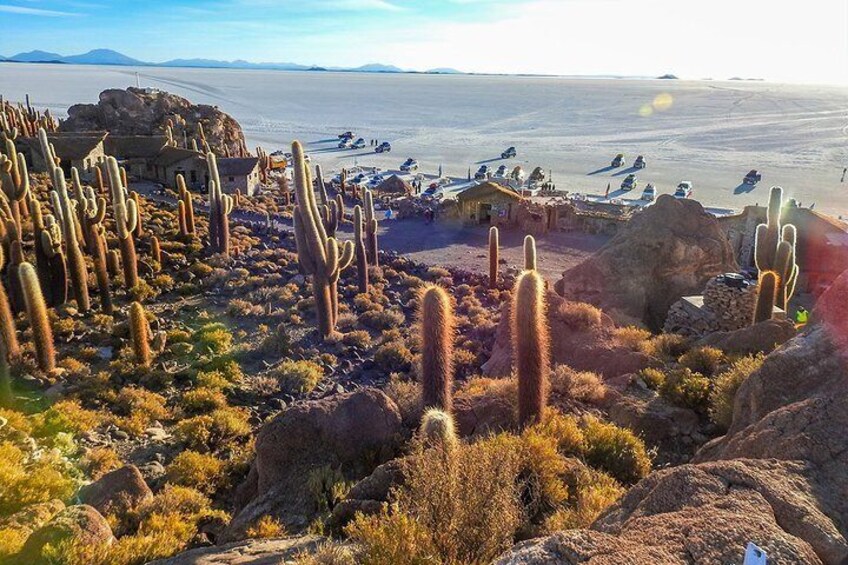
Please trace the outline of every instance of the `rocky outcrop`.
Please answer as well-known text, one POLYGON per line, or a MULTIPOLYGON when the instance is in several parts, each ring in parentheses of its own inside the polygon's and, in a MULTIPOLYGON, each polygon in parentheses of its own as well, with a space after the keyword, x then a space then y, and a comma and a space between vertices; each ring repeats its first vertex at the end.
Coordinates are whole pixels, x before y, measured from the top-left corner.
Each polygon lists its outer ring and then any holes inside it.
POLYGON ((137 467, 133 465, 128 465, 106 474, 96 481, 81 488, 78 494, 79 502, 92 506, 102 514, 112 513, 118 515, 122 515, 131 510, 136 508, 143 502, 152 498, 153 494, 137 467))
POLYGON ((148 565, 265 565, 289 563, 302 556, 313 552, 327 540, 319 536, 305 536, 296 538, 249 540, 218 546, 193 549, 170 558, 154 561, 148 565))
MULTIPOLYGON (((609 378, 636 372, 651 365, 652 361, 648 355, 617 345, 613 335, 615 324, 608 316, 601 315, 600 324, 575 324, 575 319, 571 316, 562 314, 561 309, 567 306, 568 301, 553 292, 548 292, 546 296, 547 304, 547 314, 551 343, 551 359, 553 364, 565 364, 579 371, 592 371, 609 378)), ((502 308, 500 320, 490 358, 482 367, 482 371, 485 376, 496 377, 508 376, 512 370, 512 344, 510 318, 511 304, 507 301, 502 308)))
POLYGON ((245 141, 242 129, 236 120, 214 106, 192 104, 189 100, 173 94, 156 90, 129 88, 125 90, 111 89, 101 92, 98 104, 78 104, 68 108, 68 118, 61 123, 60 130, 65 132, 106 131, 113 135, 162 135, 170 119, 174 126, 173 131, 176 141, 182 144, 184 137, 195 140, 201 135, 198 123, 202 125, 206 139, 213 151, 219 154, 237 156, 241 154, 245 141))
POLYGON ((663 195, 637 215, 592 257, 563 273, 563 278, 555 284, 556 292, 567 298, 593 304, 600 307, 618 320, 639 320, 655 330, 662 328, 668 309, 681 297, 700 293, 709 279, 724 272, 735 272, 738 268, 730 245, 716 218, 706 212, 697 201, 663 195))
POLYGON ((29 536, 15 562, 33 565, 47 564, 56 562, 41 554, 47 544, 55 548, 70 540, 82 546, 108 544, 114 540, 110 526, 103 516, 93 507, 86 505, 69 506, 59 512, 48 522, 29 536))
POLYGON ((716 332, 704 337, 695 344, 699 346, 710 346, 718 348, 727 353, 734 354, 746 354, 769 353, 796 335, 795 325, 790 320, 772 319, 734 331, 722 332, 716 332))
POLYGON ((356 392, 341 394, 292 406, 261 428, 256 439, 256 456, 246 481, 238 490, 236 503, 239 511, 224 534, 224 541, 238 539, 259 517, 268 514, 280 520, 290 532, 305 528, 318 509, 316 500, 309 487, 309 474, 324 467, 341 470, 349 480, 360 478, 371 472, 376 465, 392 456, 402 431, 401 416, 395 403, 378 389, 364 389, 356 392))
POLYGON ((821 298, 814 312, 815 323, 768 356, 761 367, 742 384, 736 395, 733 420, 727 435, 704 446, 689 465, 654 473, 637 485, 594 523, 590 531, 570 531, 517 547, 500 561, 504 564, 530 563, 695 562, 720 563, 741 562, 746 543, 753 542, 765 549, 771 562, 840 564, 848 561, 848 472, 848 362, 848 273, 844 273, 821 298))

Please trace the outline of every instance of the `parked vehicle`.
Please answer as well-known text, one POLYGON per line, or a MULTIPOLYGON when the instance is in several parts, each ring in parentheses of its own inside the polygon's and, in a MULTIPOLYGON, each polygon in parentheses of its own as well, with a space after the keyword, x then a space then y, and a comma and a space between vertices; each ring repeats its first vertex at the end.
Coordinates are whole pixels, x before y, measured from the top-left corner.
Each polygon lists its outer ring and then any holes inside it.
POLYGON ((512 146, 508 148, 503 152, 502 151, 501 158, 503 159, 514 158, 518 155, 514 146, 512 146))
POLYGON ((530 176, 530 181, 534 183, 540 183, 544 181, 546 177, 544 170, 540 167, 536 167, 533 171, 530 176))
POLYGON ((378 153, 386 153, 390 152, 392 148, 390 143, 388 142, 383 142, 375 148, 375 152, 378 153))
POLYGON ((488 178, 490 174, 490 169, 488 165, 481 165, 473 177, 477 180, 483 180, 488 178))
POLYGON ((439 188, 447 185, 451 183, 451 179, 447 177, 441 177, 434 180, 429 184, 428 188, 439 188))
POLYGON ((693 191, 693 185, 691 181, 683 181, 678 185, 674 194, 675 198, 691 198, 693 191))
POLYGON ((400 172, 412 172, 418 170, 419 166, 418 161, 412 158, 408 158, 404 163, 400 165, 400 172))
POLYGON ((366 143, 364 139, 360 137, 354 143, 353 141, 352 148, 355 149, 361 149, 365 147, 366 143))
POLYGON ((638 155, 636 159, 633 164, 633 167, 638 169, 642 169, 646 167, 646 163, 645 159, 642 155, 638 155))
POLYGON ((354 135, 352 131, 347 131, 340 134, 338 136, 339 139, 353 139, 354 135))
POLYGON ((341 149, 349 149, 352 147, 352 143, 350 138, 341 138, 338 144, 338 148, 341 149))
POLYGON ((762 175, 756 170, 750 170, 743 179, 743 183, 749 185, 755 185, 761 181, 762 175))
POLYGON ((507 174, 507 170, 508 170, 506 165, 500 165, 494 174, 495 179, 496 178, 505 178, 507 174))
POLYGON ((631 173, 632 174, 628 174, 622 182, 620 186, 621 190, 632 190, 636 188, 638 184, 638 181, 636 175, 631 173))
POLYGON ((655 200, 656 196, 656 189, 652 183, 648 183, 645 187, 641 196, 641 200, 648 201, 650 202, 655 200))
POLYGON ((519 183, 523 183, 526 177, 526 175, 522 167, 516 166, 511 173, 510 176, 511 179, 519 183))
POLYGON ((373 189, 377 187, 385 181, 386 177, 382 174, 376 174, 369 180, 367 184, 369 188, 373 189))
POLYGON ((625 165, 625 162, 624 155, 620 153, 618 153, 611 162, 611 167, 618 168, 616 167, 621 167, 625 165))

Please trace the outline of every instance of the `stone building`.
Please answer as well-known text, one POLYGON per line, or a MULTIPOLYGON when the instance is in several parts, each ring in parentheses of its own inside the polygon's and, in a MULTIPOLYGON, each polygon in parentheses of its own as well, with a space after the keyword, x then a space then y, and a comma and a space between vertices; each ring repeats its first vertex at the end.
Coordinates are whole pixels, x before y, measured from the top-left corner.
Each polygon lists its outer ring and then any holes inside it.
POLYGON ((159 153, 152 162, 153 170, 152 174, 146 174, 145 178, 159 182, 166 186, 176 187, 176 175, 182 174, 189 189, 199 190, 208 187, 208 173, 206 159, 202 153, 188 149, 166 146, 159 153))
POLYGON ((517 220, 518 205, 525 199, 515 192, 492 182, 487 181, 468 188, 457 195, 457 202, 459 218, 465 223, 477 225, 514 225, 517 220))
POLYGON ((105 140, 104 145, 106 154, 115 157, 121 165, 125 167, 130 176, 144 179, 155 180, 154 167, 154 161, 166 146, 168 139, 164 136, 144 136, 140 135, 124 136, 108 135, 105 140))
MULTIPOLYGON (((76 167, 80 174, 85 175, 91 173, 99 160, 105 157, 104 140, 109 133, 99 132, 69 133, 57 132, 48 134, 48 139, 60 161, 60 166, 68 177, 72 167, 76 167)), ((47 163, 42 153, 38 137, 18 138, 17 143, 17 149, 25 156, 30 172, 48 172, 47 163)))
POLYGON ((239 189, 245 196, 251 196, 255 194, 256 190, 260 183, 259 159, 256 157, 248 157, 244 158, 217 158, 218 170, 222 185, 222 191, 226 193, 234 193, 239 189))

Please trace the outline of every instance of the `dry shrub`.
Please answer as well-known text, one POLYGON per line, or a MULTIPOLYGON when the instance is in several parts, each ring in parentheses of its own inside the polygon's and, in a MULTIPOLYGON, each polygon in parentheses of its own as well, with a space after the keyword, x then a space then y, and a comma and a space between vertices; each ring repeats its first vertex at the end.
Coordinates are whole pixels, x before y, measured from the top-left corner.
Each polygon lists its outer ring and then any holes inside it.
POLYGON ((233 339, 232 333, 222 323, 211 323, 205 325, 194 333, 193 338, 198 348, 203 352, 209 352, 213 354, 222 354, 227 352, 231 348, 233 339))
POLYGON ((713 376, 724 359, 724 355, 722 351, 713 347, 706 346, 692 349, 679 357, 678 362, 685 367, 689 368, 693 373, 700 373, 708 377, 713 376))
POLYGON ((226 448, 235 440, 242 438, 250 434, 251 430, 247 413, 244 409, 233 407, 218 408, 211 413, 196 416, 182 421, 177 424, 174 434, 177 440, 184 444, 187 448, 205 452, 226 448))
POLYGON ((673 404, 703 413, 707 411, 710 387, 710 380, 699 373, 693 373, 689 368, 678 368, 667 373, 665 380, 660 389, 660 395, 673 404))
POLYGON ((613 333, 614 337, 620 346, 635 351, 644 351, 646 343, 652 336, 651 332, 647 330, 633 326, 615 328, 613 333))
POLYGON ((286 535, 285 527, 278 521, 269 515, 263 515, 253 524, 246 530, 246 537, 252 539, 262 539, 282 537, 286 535))
POLYGON ((370 310, 363 313, 359 316, 359 322, 364 326, 373 330, 384 330, 399 327, 405 322, 405 317, 403 313, 397 310, 370 310))
POLYGON ((673 360, 677 359, 687 351, 689 347, 689 340, 683 336, 676 334, 670 334, 664 333, 656 336, 646 343, 644 352, 652 356, 668 360, 673 360))
POLYGON ((94 447, 86 451, 80 462, 80 466, 85 473, 93 480, 97 480, 105 474, 113 470, 120 468, 123 464, 115 450, 109 447, 94 447))
POLYGON ((353 549, 344 545, 340 545, 330 542, 321 545, 311 554, 304 554, 296 556, 295 565, 359 565, 359 561, 353 549))
POLYGON ((165 404, 165 398, 160 394, 140 388, 131 386, 121 389, 114 401, 117 416, 114 421, 117 426, 128 433, 135 435, 140 435, 157 420, 162 420, 170 417, 170 413, 165 404))
POLYGON ((665 383, 666 377, 665 373, 661 370, 656 368, 648 367, 639 371, 638 376, 640 378, 644 381, 647 387, 653 390, 659 390, 663 385, 665 383))
POLYGON ((402 341, 391 341, 382 345, 375 351, 374 358, 375 363, 384 371, 389 373, 396 372, 404 372, 409 370, 413 360, 413 356, 411 352, 402 341))
POLYGON ((588 404, 596 404, 601 402, 605 397, 607 389, 600 376, 595 373, 586 371, 577 371, 566 365, 558 365, 551 375, 551 387, 554 392, 588 404))
POLYGON ((598 517, 605 510, 623 495, 625 490, 615 479, 603 472, 585 468, 579 468, 569 495, 569 505, 559 509, 545 519, 544 526, 545 533, 551 534, 563 530, 585 528, 589 527, 598 517))
POLYGON ((50 438, 59 433, 69 433, 76 434, 96 428, 104 419, 102 415, 94 411, 83 408, 78 400, 60 400, 43 412, 32 417, 32 433, 35 437, 44 438, 50 438))
POLYGON ((357 347, 361 349, 367 349, 371 344, 371 336, 367 331, 361 330, 347 332, 342 338, 342 342, 344 345, 357 347))
POLYGON ((712 420, 723 429, 728 429, 732 423, 734 403, 737 391, 744 381, 754 372, 762 366, 764 359, 763 355, 744 357, 736 361, 715 379, 714 386, 709 396, 709 413, 712 420))
POLYGON ((16 512, 29 505, 48 501, 53 499, 68 500, 79 485, 70 466, 60 453, 52 450, 45 453, 40 458, 35 458, 21 448, 8 441, 0 441, 0 515, 8 515, 16 512))
POLYGON ((645 477, 651 471, 651 459, 645 447, 644 442, 631 431, 612 424, 603 422, 593 417, 585 417, 583 423, 583 433, 585 441, 584 460, 591 466, 605 471, 624 484, 632 484, 645 477))
POLYGON ((301 360, 297 361, 286 359, 278 366, 272 372, 273 377, 277 379, 280 389, 289 394, 307 394, 313 390, 323 378, 323 368, 319 365, 310 361, 301 360))
POLYGON ((421 420, 424 411, 423 400, 420 386, 418 382, 411 380, 403 380, 400 374, 394 373, 384 391, 395 403, 398 407, 403 421, 406 425, 413 428, 417 426, 421 420))
POLYGON ((187 411, 191 413, 198 413, 207 412, 227 405, 227 400, 220 388, 202 387, 187 391, 183 396, 181 406, 187 411))
POLYGON ((346 527, 346 533, 362 547, 358 561, 359 565, 429 565, 442 562, 437 556, 437 550, 428 531, 414 517, 398 511, 391 513, 385 512, 373 516, 358 514, 352 523, 346 527))
POLYGON ((212 455, 188 450, 178 454, 167 468, 166 473, 166 480, 175 485, 193 487, 207 494, 215 492, 226 480, 226 463, 212 455))
POLYGON ((594 306, 586 303, 568 301, 564 301, 560 305, 556 313, 557 318, 562 321, 575 330, 585 331, 601 326, 602 314, 601 310, 594 306))

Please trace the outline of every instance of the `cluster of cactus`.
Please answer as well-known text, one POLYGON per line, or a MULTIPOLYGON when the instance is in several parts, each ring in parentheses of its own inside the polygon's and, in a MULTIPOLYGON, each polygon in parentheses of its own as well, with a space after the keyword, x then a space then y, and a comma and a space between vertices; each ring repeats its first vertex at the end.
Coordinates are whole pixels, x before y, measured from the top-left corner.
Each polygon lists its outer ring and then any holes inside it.
POLYGON ((108 175, 112 196, 113 213, 117 233, 124 279, 125 290, 130 290, 137 286, 139 281, 137 257, 133 235, 138 219, 138 212, 136 202, 128 197, 125 181, 125 174, 119 167, 114 157, 107 157, 107 164, 108 175))
POLYGON ((258 159, 258 163, 260 178, 260 182, 263 184, 267 184, 269 177, 269 172, 271 168, 271 161, 269 156, 261 147, 257 147, 256 152, 258 159))
POLYGON ((12 218, 20 229, 21 223, 21 212, 26 212, 26 198, 29 193, 29 177, 24 156, 16 152, 14 137, 6 136, 4 142, 5 148, 0 153, 0 183, 3 195, 8 204, 12 218))
MULTIPOLYGON (((84 257, 79 245, 81 233, 77 226, 77 213, 68 193, 63 170, 58 166, 53 166, 51 173, 53 189, 51 195, 57 222, 61 229, 64 242, 68 268, 73 294, 79 310, 84 313, 90 309, 90 303, 88 289, 88 273, 84 257)), ((55 160, 55 154, 47 139, 46 133, 42 128, 39 132, 42 152, 46 160, 55 160)))
POLYGON ((496 289, 498 282, 499 245, 499 232, 497 227, 492 226, 489 231, 488 241, 489 247, 488 257, 489 263, 489 289, 496 289))
POLYGON ((92 257, 98 286, 98 292, 101 302, 101 310, 108 315, 113 312, 113 306, 110 289, 110 282, 107 263, 108 246, 103 223, 106 213, 106 198, 97 195, 91 186, 84 190, 80 186, 78 199, 79 203, 81 222, 83 226, 84 237, 87 242, 89 253, 92 257))
POLYGON ((15 105, 5 101, 0 100, 0 133, 13 139, 18 135, 27 138, 32 138, 36 136, 39 129, 44 129, 49 132, 56 132, 59 124, 46 108, 42 113, 31 106, 27 94, 25 107, 20 104, 15 105))
POLYGON ((791 224, 781 225, 783 190, 779 187, 772 187, 767 212, 767 223, 759 225, 756 230, 755 249, 755 264, 760 273, 759 289, 753 322, 757 323, 770 319, 773 313, 774 306, 785 310, 788 303, 794 293, 799 273, 799 268, 795 261, 797 233, 795 226, 791 224))
POLYGON ((294 209, 294 223, 299 265, 307 275, 311 275, 313 292, 320 333, 325 339, 334 333, 338 314, 338 291, 337 284, 341 272, 351 264, 354 254, 353 243, 348 241, 341 247, 335 238, 327 235, 320 213, 313 186, 309 169, 305 163, 301 144, 295 140, 292 146, 293 163, 297 205, 294 209))
POLYGON ((541 421, 543 416, 547 400, 550 346, 546 311, 544 281, 536 270, 524 270, 517 282, 511 312, 511 332, 513 344, 513 356, 518 377, 519 424, 524 427, 541 421))
POLYGON ((48 214, 37 228, 37 238, 35 242, 37 271, 47 304, 51 306, 58 306, 65 303, 68 298, 68 271, 62 244, 63 240, 62 231, 54 216, 48 214))
POLYGON ((354 248, 357 274, 358 288, 360 293, 367 293, 369 284, 368 262, 364 239, 364 223, 362 209, 358 204, 354 208, 353 218, 354 230, 354 248))
POLYGON ((421 376, 423 403, 425 407, 437 408, 450 413, 452 406, 453 372, 453 348, 455 321, 452 307, 449 296, 443 288, 434 285, 425 288, 421 296, 420 319, 420 332, 422 343, 420 372, 421 376))
POLYGON ((178 191, 178 218, 180 235, 186 237, 195 233, 195 224, 193 200, 191 194, 186 185, 182 174, 178 174, 176 178, 178 191))
POLYGON ((207 162, 210 180, 209 185, 209 229, 210 245, 213 250, 226 256, 230 255, 230 239, 229 216, 233 208, 233 198, 223 193, 215 155, 210 151, 207 155, 207 162))

